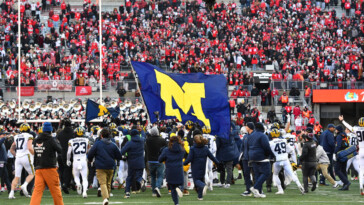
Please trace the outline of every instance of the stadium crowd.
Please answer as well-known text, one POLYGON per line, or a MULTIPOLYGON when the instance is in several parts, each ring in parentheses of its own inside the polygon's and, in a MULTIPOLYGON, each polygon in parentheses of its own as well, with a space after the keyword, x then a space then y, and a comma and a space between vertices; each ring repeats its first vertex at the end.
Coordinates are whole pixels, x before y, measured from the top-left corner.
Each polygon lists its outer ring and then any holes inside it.
MULTIPOLYGON (((121 66, 128 66, 127 59, 149 62, 158 66, 164 65, 176 72, 203 72, 209 74, 225 74, 230 85, 252 85, 251 71, 268 65, 274 65, 275 71, 271 79, 278 81, 285 80, 317 82, 350 82, 363 81, 362 55, 363 27, 362 7, 360 2, 352 1, 355 8, 349 15, 337 16, 335 9, 328 9, 323 2, 279 1, 242 1, 240 9, 236 3, 216 3, 213 11, 206 9, 205 3, 177 1, 129 2, 110 12, 102 12, 102 21, 103 43, 102 47, 103 61, 103 73, 107 80, 117 80, 125 74, 120 71, 121 66)), ((39 17, 43 4, 26 2, 21 6, 22 20, 21 28, 22 38, 21 81, 23 85, 34 85, 37 80, 63 79, 75 80, 81 77, 99 79, 98 12, 96 5, 86 1, 81 11, 73 9, 64 2, 60 3, 61 12, 55 13, 52 6, 48 11, 49 19, 43 24, 39 17)), ((2 70, 6 74, 7 85, 16 85, 17 71, 16 38, 17 28, 15 23, 17 16, 11 1, 4 1, 1 7, 3 19, 2 25, 3 41, 1 54, 2 70)), ((76 81, 78 85, 85 83, 76 81)))

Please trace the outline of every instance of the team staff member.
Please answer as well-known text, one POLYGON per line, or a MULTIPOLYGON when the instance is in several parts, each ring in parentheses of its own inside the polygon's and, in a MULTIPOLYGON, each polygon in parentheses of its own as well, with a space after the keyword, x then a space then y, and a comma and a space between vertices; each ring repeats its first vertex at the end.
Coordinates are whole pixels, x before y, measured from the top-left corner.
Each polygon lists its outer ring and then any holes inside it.
MULTIPOLYGON (((330 166, 329 164, 328 170, 331 177, 335 180, 336 180, 335 177, 333 170, 333 154, 335 150, 335 142, 334 135, 335 127, 333 124, 329 124, 326 130, 320 135, 319 142, 320 146, 322 146, 326 153, 328 158, 329 158, 330 166)), ((325 178, 323 175, 320 179, 320 184, 325 185, 325 178)))
POLYGON ((61 146, 51 135, 52 130, 52 126, 50 122, 45 122, 43 126, 43 133, 40 134, 39 137, 34 140, 34 148, 35 156, 34 154, 35 177, 35 186, 31 200, 29 205, 37 205, 41 204, 42 195, 46 185, 47 185, 51 193, 55 205, 64 205, 60 187, 60 183, 59 176, 57 170, 57 164, 56 151, 59 155, 61 152, 61 146))
POLYGON ((262 123, 257 123, 255 126, 255 132, 251 133, 248 139, 248 150, 249 162, 251 162, 253 168, 255 180, 255 185, 249 189, 254 195, 255 198, 264 198, 267 196, 262 193, 262 187, 263 183, 267 180, 271 173, 270 159, 275 157, 270 147, 268 136, 264 134, 265 129, 262 123))
MULTIPOLYGON (((351 183, 349 182, 347 177, 346 168, 347 160, 343 162, 339 160, 337 160, 335 166, 335 172, 340 179, 344 184, 342 188, 338 190, 349 190, 349 187, 351 183)), ((339 125, 339 126, 336 127, 337 132, 336 141, 335 154, 336 154, 341 151, 347 149, 345 148, 349 147, 347 136, 344 132, 344 131, 343 127, 339 125)))
POLYGON ((302 153, 300 157, 300 161, 302 164, 302 170, 304 187, 305 193, 308 193, 308 177, 310 178, 312 183, 312 187, 311 191, 315 191, 317 183, 315 175, 317 161, 316 158, 316 144, 313 140, 314 136, 312 132, 312 129, 310 128, 311 130, 308 131, 308 134, 303 135, 305 142, 302 149, 302 153))
POLYGON ((64 129, 57 135, 57 139, 58 139, 62 148, 62 152, 59 156, 59 162, 60 168, 59 166, 61 176, 62 188, 64 192, 64 193, 69 194, 68 188, 70 184, 70 182, 72 178, 72 165, 70 166, 67 165, 67 159, 68 143, 70 139, 74 138, 74 131, 72 128, 70 119, 66 119, 61 122, 61 126, 64 126, 64 129))
POLYGON ((111 193, 111 183, 114 171, 114 167, 116 166, 115 160, 121 160, 122 156, 116 144, 111 141, 111 134, 108 128, 104 128, 100 133, 101 140, 96 141, 90 150, 88 154, 88 160, 91 161, 95 158, 96 175, 100 185, 101 189, 101 193, 103 200, 103 205, 107 205, 108 203, 109 194, 111 193))
POLYGON ((243 174, 245 182, 246 187, 246 191, 240 195, 244 196, 250 196, 252 195, 250 189, 252 182, 250 176, 250 171, 251 169, 248 164, 249 159, 248 150, 248 143, 247 145, 250 136, 254 131, 255 128, 254 123, 250 122, 248 124, 247 122, 246 129, 247 133, 243 138, 242 146, 241 151, 242 149, 242 155, 241 166, 243 170, 243 174))

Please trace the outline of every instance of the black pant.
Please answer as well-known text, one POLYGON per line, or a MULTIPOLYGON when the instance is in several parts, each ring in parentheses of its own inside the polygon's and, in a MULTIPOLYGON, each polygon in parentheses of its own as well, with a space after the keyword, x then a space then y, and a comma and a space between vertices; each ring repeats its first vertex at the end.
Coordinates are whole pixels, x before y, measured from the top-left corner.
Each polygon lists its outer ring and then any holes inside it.
POLYGON ((3 188, 5 183, 6 186, 8 191, 11 190, 11 185, 8 174, 8 171, 6 167, 6 164, 2 164, 2 166, 0 163, 0 173, 1 181, 1 185, 3 188))
POLYGON ((250 187, 252 186, 252 182, 250 176, 251 171, 251 167, 249 167, 248 162, 248 160, 242 160, 240 164, 242 169, 243 169, 243 174, 245 182, 246 187, 246 191, 250 192, 250 187))
POLYGON ((88 186, 92 185, 93 183, 94 177, 96 174, 96 170, 95 166, 91 166, 91 163, 88 163, 88 168, 89 172, 88 177, 88 181, 89 185, 88 186))
POLYGON ((305 191, 308 191, 308 177, 310 178, 312 183, 315 184, 316 182, 315 172, 316 170, 316 162, 304 162, 303 161, 302 166, 303 182, 305 191))
POLYGON ((58 160, 59 164, 59 172, 61 183, 64 186, 68 188, 70 185, 70 184, 72 177, 72 166, 67 166, 66 164, 66 160, 62 160, 67 158, 63 158, 58 160))

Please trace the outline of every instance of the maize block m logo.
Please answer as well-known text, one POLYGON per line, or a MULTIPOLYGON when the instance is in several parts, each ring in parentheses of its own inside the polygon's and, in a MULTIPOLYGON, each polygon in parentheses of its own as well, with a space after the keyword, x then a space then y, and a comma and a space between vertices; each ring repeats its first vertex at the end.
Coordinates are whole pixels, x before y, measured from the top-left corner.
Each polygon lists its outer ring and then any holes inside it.
POLYGON ((165 112, 167 116, 174 116, 180 121, 182 121, 181 114, 179 109, 174 109, 172 105, 172 98, 174 99, 178 107, 186 114, 187 114, 192 106, 193 110, 192 115, 196 116, 199 120, 203 122, 206 127, 210 127, 210 120, 206 118, 202 108, 201 98, 205 98, 205 88, 204 83, 190 83, 186 82, 181 88, 172 78, 165 74, 155 70, 156 77, 157 83, 161 85, 160 95, 162 99, 165 103, 165 112))
POLYGON ((99 105, 99 111, 98 116, 103 116, 107 114, 109 114, 109 112, 106 107, 105 107, 101 105, 99 105))

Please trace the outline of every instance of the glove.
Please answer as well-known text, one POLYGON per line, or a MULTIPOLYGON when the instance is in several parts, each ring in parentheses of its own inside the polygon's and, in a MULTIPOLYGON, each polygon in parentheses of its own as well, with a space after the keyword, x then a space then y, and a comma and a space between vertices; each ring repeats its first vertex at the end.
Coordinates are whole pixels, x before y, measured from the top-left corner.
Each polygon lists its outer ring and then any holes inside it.
POLYGON ((333 160, 336 161, 337 161, 336 158, 336 154, 333 155, 333 160))
POLYGON ((70 160, 67 160, 66 164, 68 165, 66 166, 71 166, 72 164, 70 160))
POLYGON ((296 171, 298 168, 297 164, 293 162, 292 164, 291 162, 291 164, 293 171, 296 171))

